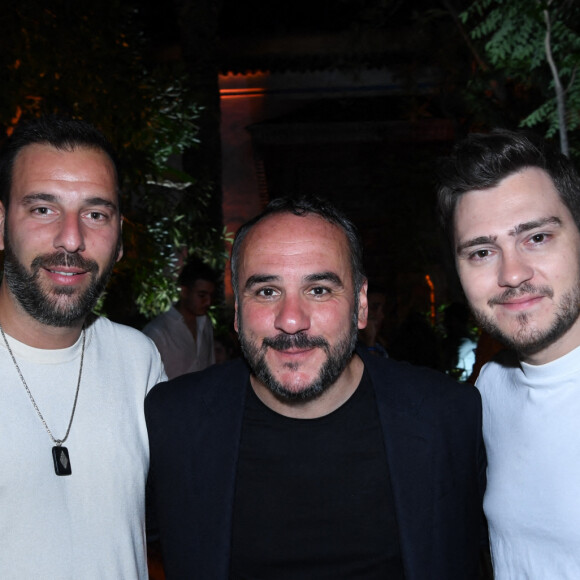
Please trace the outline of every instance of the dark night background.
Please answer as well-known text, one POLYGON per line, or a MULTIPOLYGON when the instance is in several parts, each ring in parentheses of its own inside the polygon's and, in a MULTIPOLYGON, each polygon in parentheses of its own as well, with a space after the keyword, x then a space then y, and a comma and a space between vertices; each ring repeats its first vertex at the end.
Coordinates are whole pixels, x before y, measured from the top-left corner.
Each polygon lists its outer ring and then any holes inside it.
MULTIPOLYGON (((159 244, 187 247, 203 256, 225 255, 220 234, 224 226, 230 234, 276 196, 314 194, 329 198, 345 211, 359 227, 364 241, 367 275, 388 292, 387 339, 414 313, 427 316, 462 297, 447 247, 435 219, 436 161, 465 133, 498 125, 514 126, 535 103, 533 90, 525 90, 476 71, 480 59, 457 15, 471 3, 464 0, 297 0, 292 2, 244 0, 95 1, 86 9, 68 0, 18 2, 5 0, 5 17, 0 27, 0 53, 4 60, 0 110, 0 125, 6 129, 19 118, 48 110, 71 111, 98 124, 130 153, 128 166, 147 165, 138 147, 152 140, 146 129, 156 125, 138 108, 151 104, 133 101, 143 77, 130 78, 130 59, 136 59, 170 78, 174 71, 188 71, 190 98, 202 108, 197 119, 199 145, 186 148, 175 164, 193 177, 199 191, 183 194, 167 193, 136 189, 128 207, 137 213, 128 220, 125 260, 120 263, 105 305, 110 317, 139 327, 153 312, 156 300, 168 304, 172 289, 163 287, 167 272, 142 240, 142 232, 163 229, 159 244), (159 286, 151 285, 145 307, 136 313, 134 296, 149 282, 153 268, 157 268, 159 286), (190 195, 189 205, 181 208, 190 229, 175 232, 170 229, 178 204, 190 195), (112 28, 123 30, 126 20, 138 42, 111 33, 112 28)), ((226 263, 223 291, 223 323, 227 324, 232 299, 226 263)), ((173 132, 159 138, 171 143, 173 132)))

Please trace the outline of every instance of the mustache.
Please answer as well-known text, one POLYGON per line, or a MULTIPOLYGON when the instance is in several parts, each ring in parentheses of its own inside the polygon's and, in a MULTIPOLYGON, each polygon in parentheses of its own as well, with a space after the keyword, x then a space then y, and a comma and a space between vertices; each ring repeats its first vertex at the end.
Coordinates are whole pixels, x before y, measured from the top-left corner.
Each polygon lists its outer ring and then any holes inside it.
POLYGON ((493 306, 505 302, 523 295, 527 295, 531 296, 536 295, 544 295, 552 298, 554 293, 552 288, 545 286, 537 287, 527 282, 516 288, 509 288, 500 295, 491 298, 488 302, 488 306, 493 306))
POLYGON ((76 253, 58 252, 51 254, 46 254, 38 256, 31 263, 32 270, 35 271, 41 268, 50 269, 61 266, 79 268, 87 272, 96 273, 99 269, 97 262, 91 259, 87 259, 76 253))
POLYGON ((269 347, 275 350, 286 350, 294 348, 302 349, 311 348, 323 348, 327 350, 331 347, 329 344, 323 337, 317 336, 309 336, 302 332, 292 335, 284 334, 280 334, 274 337, 267 337, 262 340, 263 347, 269 347))

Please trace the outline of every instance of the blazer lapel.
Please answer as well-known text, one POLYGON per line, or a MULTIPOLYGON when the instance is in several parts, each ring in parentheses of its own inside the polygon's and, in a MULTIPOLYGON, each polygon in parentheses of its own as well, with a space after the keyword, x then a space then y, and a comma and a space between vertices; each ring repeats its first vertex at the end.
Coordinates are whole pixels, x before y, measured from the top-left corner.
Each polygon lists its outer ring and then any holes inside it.
POLYGON ((210 390, 204 399, 205 407, 193 429, 196 441, 193 447, 195 454, 192 458, 195 483, 192 493, 192 501, 196 504, 193 512, 200 515, 200 520, 196 526, 201 540, 199 561, 204 563, 199 571, 199 578, 216 579, 228 578, 229 572, 233 509, 236 475, 243 415, 248 378, 248 373, 245 367, 231 374, 228 386, 223 379, 210 390))
POLYGON ((371 362, 368 366, 375 389, 380 420, 382 426, 399 532, 402 556, 407 580, 425 580, 430 577, 430 570, 433 523, 433 483, 431 443, 424 421, 419 415, 421 401, 409 400, 405 391, 409 386, 399 381, 382 367, 380 372, 374 371, 371 362))

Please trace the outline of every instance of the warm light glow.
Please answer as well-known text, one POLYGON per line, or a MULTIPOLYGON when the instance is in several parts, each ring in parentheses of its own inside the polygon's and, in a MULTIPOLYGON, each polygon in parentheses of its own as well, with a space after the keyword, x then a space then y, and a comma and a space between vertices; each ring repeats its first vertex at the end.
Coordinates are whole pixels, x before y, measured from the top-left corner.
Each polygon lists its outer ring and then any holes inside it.
POLYGON ((17 107, 15 116, 11 119, 11 125, 6 129, 6 133, 9 138, 12 134, 21 117, 22 113, 22 109, 18 106, 17 107))
POLYGON ((428 273, 425 277, 425 279, 430 290, 430 318, 432 326, 435 326, 436 320, 435 294, 435 290, 434 285, 428 273))
POLYGON ((255 73, 235 74, 231 73, 219 75, 220 97, 223 99, 257 97, 262 97, 266 92, 265 86, 265 81, 270 75, 266 72, 253 72, 255 73))
POLYGON ((220 89, 220 97, 229 99, 234 98, 244 98, 257 96, 261 96, 265 94, 265 90, 258 88, 249 88, 245 89, 220 89))

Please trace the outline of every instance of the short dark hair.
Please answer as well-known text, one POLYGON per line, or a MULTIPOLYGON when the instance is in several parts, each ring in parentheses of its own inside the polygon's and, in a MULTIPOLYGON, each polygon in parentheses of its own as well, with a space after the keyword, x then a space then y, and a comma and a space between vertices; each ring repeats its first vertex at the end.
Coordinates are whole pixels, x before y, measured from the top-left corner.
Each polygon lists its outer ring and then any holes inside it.
POLYGON ((212 268, 197 257, 190 257, 181 272, 178 278, 178 284, 183 287, 192 288, 197 280, 202 280, 216 284, 218 277, 216 272, 212 268))
POLYGON ((253 227, 268 216, 279 214, 290 214, 302 217, 310 215, 316 215, 328 222, 340 228, 346 235, 350 251, 351 265, 355 294, 358 294, 366 278, 364 271, 362 244, 357 228, 346 216, 327 200, 313 196, 304 196, 299 198, 283 197, 272 200, 260 214, 240 227, 237 233, 232 248, 231 259, 232 284, 235 297, 238 298, 238 289, 239 277, 238 267, 241 249, 244 239, 253 227))
POLYGON ((10 193, 12 185, 13 169, 15 160, 22 149, 33 144, 48 145, 58 150, 73 151, 78 148, 83 148, 99 150, 105 153, 111 161, 114 168, 119 209, 120 212, 120 183, 119 166, 116 154, 112 146, 105 136, 92 125, 86 121, 55 115, 48 115, 18 125, 11 136, 5 143, 0 154, 0 200, 7 211, 10 200, 10 193))
POLYGON ((471 134, 455 146, 450 156, 440 162, 439 169, 438 210, 441 223, 453 245, 454 241, 454 216, 456 206, 460 196, 470 191, 488 189, 496 186, 505 178, 525 168, 540 168, 550 176, 562 201, 570 211, 577 226, 580 231, 580 179, 571 160, 561 153, 542 138, 528 131, 515 131, 503 129, 496 129, 488 134, 471 134))

